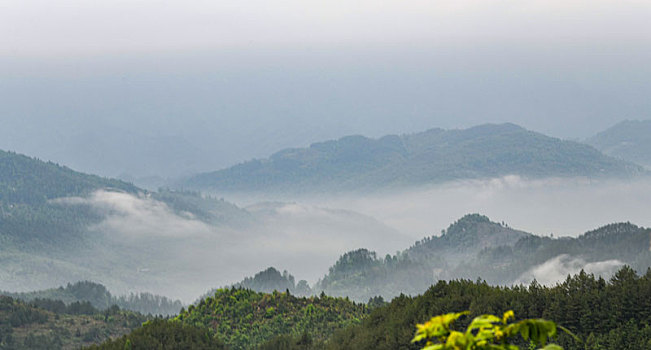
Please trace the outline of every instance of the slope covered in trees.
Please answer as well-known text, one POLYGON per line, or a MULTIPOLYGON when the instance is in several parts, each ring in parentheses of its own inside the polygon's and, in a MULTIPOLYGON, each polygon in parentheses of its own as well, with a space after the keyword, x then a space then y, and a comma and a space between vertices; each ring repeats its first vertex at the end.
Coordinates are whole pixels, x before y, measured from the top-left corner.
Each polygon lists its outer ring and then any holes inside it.
POLYGON ((115 305, 122 309, 134 311, 147 315, 163 315, 168 316, 177 314, 183 306, 179 300, 171 300, 166 297, 147 293, 139 293, 122 296, 113 296, 106 287, 101 284, 88 281, 81 281, 73 284, 68 284, 64 287, 38 291, 20 293, 0 292, 0 294, 9 296, 29 302, 40 299, 44 299, 60 301, 67 305, 74 303, 87 302, 99 310, 105 310, 115 305))
MULTIPOLYGON (((148 192, 126 182, 81 173, 59 165, 10 152, 0 152, 0 290, 23 291, 42 289, 84 279, 100 280, 115 290, 154 290, 169 281, 170 275, 148 273, 151 265, 161 267, 159 271, 169 271, 182 264, 170 263, 170 268, 161 268, 171 261, 160 252, 186 242, 170 241, 189 227, 208 232, 214 227, 242 227, 253 221, 249 213, 226 201, 189 192, 163 190, 159 192, 148 192)), ((140 295, 133 298, 154 301, 154 295, 140 295)))
POLYGON ((553 320, 579 336, 582 342, 578 342, 561 333, 557 342, 566 350, 627 349, 645 349, 651 346, 651 271, 640 277, 630 268, 626 267, 619 270, 610 282, 582 272, 553 287, 545 287, 534 282, 528 286, 494 287, 482 281, 474 282, 467 280, 441 281, 431 287, 422 295, 416 297, 400 296, 391 301, 387 306, 376 309, 360 325, 354 325, 336 333, 329 341, 327 348, 343 350, 348 349, 419 349, 418 345, 410 344, 414 331, 414 324, 423 322, 433 315, 457 311, 470 310, 471 314, 461 325, 466 325, 474 316, 512 310, 521 318, 542 318, 553 320))
POLYGON ((95 308, 88 302, 76 302, 66 305, 60 301, 44 299, 36 299, 28 303, 5 296, 0 296, 0 349, 31 350, 37 350, 78 349, 82 346, 103 342, 109 339, 121 336, 140 326, 147 319, 143 315, 128 311, 123 311, 116 307, 101 311, 95 308))
POLYGON ((209 328, 189 325, 178 322, 171 322, 167 320, 157 319, 147 322, 141 327, 127 335, 115 340, 108 341, 100 345, 96 345, 88 347, 89 350, 119 350, 132 349, 136 350, 141 349, 176 349, 217 350, 226 349, 223 343, 214 334, 209 328))
POLYGON ((632 120, 628 120, 619 123, 609 128, 586 140, 586 143, 598 149, 608 155, 647 166, 651 168, 651 120, 636 121, 632 120))
POLYGON ((590 146, 574 142, 557 139, 527 130, 512 124, 492 125, 488 124, 462 130, 450 130, 434 129, 419 133, 399 136, 391 135, 376 139, 371 139, 361 136, 350 136, 334 141, 316 143, 307 148, 288 149, 275 153, 267 159, 249 161, 226 169, 194 176, 181 185, 186 187, 224 192, 257 192, 276 191, 280 192, 340 190, 344 191, 371 190, 427 184, 459 179, 487 178, 515 174, 534 178, 579 176, 596 177, 632 176, 644 172, 639 166, 605 156, 590 146))
MULTIPOLYGON (((519 318, 542 318, 554 321, 577 335, 577 340, 561 332, 554 342, 563 346, 565 350, 598 350, 603 349, 626 350, 647 349, 651 344, 651 268, 641 277, 630 267, 624 266, 609 281, 581 271, 552 287, 543 286, 534 281, 527 286, 497 287, 482 281, 460 280, 440 281, 430 287, 421 295, 413 297, 401 295, 369 312, 363 305, 355 305, 345 300, 323 296, 319 298, 297 298, 285 293, 263 294, 241 289, 219 290, 214 298, 209 298, 179 315, 175 320, 153 322, 117 341, 109 342, 93 349, 124 349, 130 339, 131 346, 146 339, 152 344, 166 344, 165 348, 186 348, 182 344, 197 344, 195 349, 211 342, 217 348, 241 349, 254 348, 269 350, 309 350, 420 349, 420 345, 411 343, 416 325, 430 319, 434 315, 469 310, 471 315, 459 320, 458 327, 465 328, 475 315, 501 313, 505 310, 513 310, 519 318)), ((521 347, 526 349, 527 343, 521 343, 521 347)))
POLYGON ((315 342, 325 340, 337 329, 357 323, 366 315, 367 309, 363 304, 355 304, 347 299, 335 298, 323 295, 316 297, 297 297, 285 292, 275 292, 267 294, 244 289, 218 289, 214 296, 203 299, 195 306, 190 306, 187 311, 182 311, 175 320, 194 326, 207 326, 214 330, 218 337, 231 349, 251 349, 280 335, 300 336, 307 332, 315 342))
POLYGON ((135 193, 140 190, 129 183, 80 173, 59 165, 10 152, 0 151, 0 240, 6 245, 12 243, 19 245, 29 244, 38 246, 43 244, 60 246, 64 245, 77 244, 86 226, 99 220, 99 216, 88 207, 70 208, 50 202, 56 198, 87 195, 98 189, 110 189, 135 193))

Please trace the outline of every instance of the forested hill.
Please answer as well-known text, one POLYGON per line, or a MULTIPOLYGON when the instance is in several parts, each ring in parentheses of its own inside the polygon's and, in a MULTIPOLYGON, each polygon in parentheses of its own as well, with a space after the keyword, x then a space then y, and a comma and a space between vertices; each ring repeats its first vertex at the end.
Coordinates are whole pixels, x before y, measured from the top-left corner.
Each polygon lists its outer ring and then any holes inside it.
POLYGON ((646 166, 651 167, 651 120, 645 120, 641 121, 624 121, 586 140, 586 143, 598 149, 608 155, 641 164, 646 166))
POLYGON ((228 192, 273 191, 375 190, 379 189, 435 183, 458 179, 490 178, 513 174, 531 177, 567 177, 571 176, 604 177, 630 176, 643 173, 643 169, 637 165, 605 156, 590 146, 570 141, 564 141, 527 130, 512 124, 487 124, 467 129, 459 130, 434 129, 415 134, 386 136, 379 139, 372 139, 361 136, 348 136, 338 140, 316 143, 306 148, 288 149, 276 153, 267 159, 250 161, 222 170, 197 175, 182 183, 184 187, 228 192))
POLYGON ((102 188, 110 188, 134 193, 140 190, 136 186, 119 180, 109 179, 77 172, 63 166, 50 162, 46 162, 20 154, 0 150, 0 202, 4 205, 22 203, 34 205, 42 203, 50 199, 72 196, 81 196, 102 188))
POLYGON ((98 216, 88 208, 81 206, 75 209, 51 203, 51 200, 64 197, 85 196, 98 189, 109 189, 134 193, 141 191, 136 186, 125 182, 77 172, 63 166, 10 152, 0 151, 0 239, 9 245, 13 243, 23 246, 63 246, 79 240, 85 226, 98 221, 98 216))
POLYGON ((377 257, 375 253, 364 249, 360 249, 346 253, 331 267, 329 271, 313 288, 314 294, 323 291, 330 295, 350 297, 354 300, 366 301, 375 296, 382 296, 388 300, 402 293, 415 295, 421 293, 430 285, 442 280, 461 278, 475 279, 480 277, 492 284, 509 285, 515 283, 527 283, 533 279, 548 279, 556 273, 561 278, 566 274, 578 272, 583 267, 591 272, 608 274, 626 263, 641 272, 651 265, 651 230, 628 223, 611 224, 586 233, 576 238, 564 237, 554 238, 537 236, 509 228, 506 224, 498 224, 481 215, 473 214, 464 217, 453 224, 440 236, 429 237, 418 242, 413 246, 392 256, 377 257))
POLYGON ((492 222, 488 217, 478 214, 469 214, 454 222, 438 236, 427 237, 394 255, 379 256, 374 252, 363 248, 346 252, 332 265, 324 276, 311 287, 305 280, 298 281, 286 271, 282 273, 272 266, 234 285, 260 292, 285 291, 302 296, 317 295, 323 292, 328 295, 346 297, 359 302, 366 302, 378 296, 388 301, 401 294, 418 295, 438 281, 465 278, 473 280, 480 278, 494 285, 507 285, 528 283, 534 279, 547 284, 552 284, 568 275, 585 269, 589 272, 607 276, 626 263, 641 272, 651 266, 651 229, 637 226, 630 223, 613 223, 585 233, 577 237, 543 237, 511 228, 505 223, 492 222))
MULTIPOLYGON (((198 193, 171 191, 148 192, 129 183, 74 171, 66 167, 11 152, 0 151, 0 289, 12 291, 36 290, 81 280, 99 280, 116 290, 154 290, 159 283, 169 278, 161 273, 154 276, 148 266, 159 266, 170 262, 168 257, 157 252, 166 251, 171 246, 177 247, 186 241, 172 242, 174 235, 159 234, 165 228, 148 228, 164 218, 179 223, 189 223, 201 229, 220 225, 232 227, 247 225, 252 221, 250 213, 224 200, 203 196, 198 193), (142 226, 127 223, 130 217, 149 223, 142 226), (138 229, 139 235, 129 234, 130 229, 138 229), (125 237, 138 238, 127 243, 125 237)), ((172 228, 177 232, 184 229, 172 228)))
POLYGON ((28 302, 36 302, 40 300, 46 300, 59 301, 67 305, 86 302, 91 304, 95 308, 99 310, 105 310, 115 305, 122 309, 129 310, 141 313, 145 315, 160 315, 169 316, 178 314, 183 306, 180 301, 168 299, 167 297, 156 295, 149 293, 140 293, 121 296, 113 296, 104 285, 88 281, 80 281, 75 283, 60 287, 37 291, 18 293, 4 292, 0 291, 0 295, 5 295, 28 302))
POLYGON ((352 302, 347 299, 335 298, 324 295, 317 297, 297 297, 285 292, 260 293, 244 289, 233 288, 216 290, 215 294, 202 300, 195 306, 190 306, 187 311, 183 311, 175 319, 189 325, 209 327, 213 329, 218 337, 231 349, 256 349, 258 345, 268 341, 281 334, 299 337, 306 333, 315 341, 323 341, 333 334, 335 330, 351 325, 359 323, 368 311, 365 305, 352 302))
POLYGON ((473 317, 483 314, 514 310, 516 318, 543 318, 553 320, 578 335, 581 341, 577 341, 560 332, 557 341, 565 350, 630 349, 650 349, 651 340, 651 270, 645 270, 646 274, 639 276, 632 269, 623 267, 609 281, 581 272, 553 287, 545 287, 533 282, 530 286, 495 287, 481 281, 475 282, 468 280, 441 281, 432 286, 421 295, 416 297, 400 296, 391 301, 389 305, 376 309, 359 325, 349 327, 336 333, 328 342, 327 349, 347 350, 396 349, 419 349, 423 346, 411 343, 416 323, 423 323, 433 315, 469 310, 471 314, 454 327, 463 330, 473 317))
MULTIPOLYGON (((648 349, 651 341, 651 270, 640 276, 632 268, 626 266, 619 269, 611 279, 604 279, 581 271, 554 286, 543 286, 536 282, 530 284, 507 287, 493 286, 483 281, 462 280, 440 281, 430 286, 420 295, 412 297, 401 295, 386 303, 380 302, 372 307, 352 303, 344 299, 328 297, 297 298, 287 293, 264 294, 242 289, 223 289, 182 313, 174 320, 149 322, 127 336, 90 348, 112 350, 132 348, 201 349, 320 350, 422 349, 423 345, 411 343, 417 324, 425 322, 435 315, 467 310, 471 313, 453 324, 454 330, 463 330, 475 316, 514 311, 516 319, 541 318, 552 320, 577 335, 578 341, 562 332, 553 340, 567 350, 632 349, 648 349)), ((521 343, 522 348, 528 348, 526 343, 521 343)))
POLYGON ((60 301, 41 299, 27 302, 0 295, 0 349, 23 350, 72 350, 121 336, 142 325, 149 318, 134 312, 121 310, 116 307, 100 311, 87 302, 75 302, 67 305, 60 301))

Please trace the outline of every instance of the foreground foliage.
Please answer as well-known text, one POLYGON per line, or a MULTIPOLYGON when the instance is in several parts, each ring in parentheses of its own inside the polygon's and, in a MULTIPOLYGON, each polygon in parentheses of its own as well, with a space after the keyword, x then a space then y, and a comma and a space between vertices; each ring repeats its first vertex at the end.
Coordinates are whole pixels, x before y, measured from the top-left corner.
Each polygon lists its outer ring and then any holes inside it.
MULTIPOLYGON (((468 280, 440 281, 420 296, 412 297, 402 295, 394 299, 386 306, 375 309, 362 323, 337 332, 328 342, 327 349, 387 349, 421 349, 412 343, 414 325, 428 319, 433 315, 445 314, 451 310, 469 310, 471 317, 487 314, 493 314, 500 310, 512 310, 523 318, 542 318, 552 320, 565 327, 580 338, 583 342, 577 342, 570 336, 561 332, 556 343, 566 350, 592 350, 603 349, 634 350, 651 348, 651 269, 644 276, 637 276, 631 268, 625 266, 609 281, 582 272, 553 287, 544 287, 533 281, 529 286, 499 287, 491 286, 484 281, 473 282, 468 280)), ((462 319, 459 326, 467 327, 469 323, 462 319)))
POLYGON ((412 340, 413 343, 426 342, 422 350, 519 350, 518 346, 513 344, 515 337, 520 336, 525 341, 530 341, 530 348, 534 346, 544 346, 543 350, 563 350, 558 345, 546 343, 551 338, 557 337, 557 326, 554 322, 541 319, 527 319, 509 324, 510 319, 514 318, 514 311, 508 311, 501 317, 488 314, 475 317, 464 332, 457 331, 452 329, 452 322, 470 313, 467 311, 459 313, 450 313, 433 317, 424 324, 418 324, 416 334, 412 340))

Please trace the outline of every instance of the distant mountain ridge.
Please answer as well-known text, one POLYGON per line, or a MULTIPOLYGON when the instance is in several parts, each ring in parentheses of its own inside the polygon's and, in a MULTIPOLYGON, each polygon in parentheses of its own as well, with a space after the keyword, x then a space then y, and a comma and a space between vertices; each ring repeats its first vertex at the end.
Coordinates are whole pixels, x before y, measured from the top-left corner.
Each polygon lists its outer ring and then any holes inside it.
MULTIPOLYGON (((323 291, 328 295, 346 297, 363 303, 379 295, 388 300, 403 293, 415 295, 422 293, 439 280, 464 279, 474 280, 480 278, 491 284, 512 284, 527 283, 536 277, 535 270, 538 266, 551 265, 547 268, 553 271, 560 270, 561 278, 565 278, 563 271, 578 273, 581 268, 598 268, 602 273, 627 264, 639 271, 644 271, 651 266, 651 229, 636 226, 630 223, 613 223, 585 233, 575 238, 565 237, 555 238, 538 236, 511 228, 507 224, 492 222, 488 217, 478 214, 468 214, 453 223, 439 236, 427 237, 408 248, 393 255, 378 257, 376 253, 363 248, 350 251, 342 255, 330 268, 327 274, 311 288, 304 283, 300 295, 318 294, 323 291)), ((272 290, 280 285, 283 289, 293 285, 293 277, 286 273, 282 276, 272 267, 251 278, 247 278, 238 285, 257 290, 272 290)))
POLYGON ((308 147, 282 150, 265 159, 248 161, 223 170, 196 175, 179 184, 183 187, 224 192, 290 192, 371 190, 436 183, 459 179, 490 178, 513 174, 536 178, 541 177, 568 177, 572 176, 599 177, 633 176, 645 172, 637 165, 605 156, 590 146, 571 141, 565 141, 527 130, 513 124, 486 124, 467 129, 457 130, 433 129, 419 133, 404 135, 389 135, 375 140, 358 135, 344 137, 338 140, 315 143, 308 147))
POLYGON ((651 120, 626 120, 611 127, 586 140, 586 143, 598 149, 608 155, 647 166, 651 168, 651 120))
POLYGON ((251 221, 249 213, 228 202, 196 193, 162 190, 158 192, 150 192, 124 181, 77 172, 67 167, 12 152, 0 151, 0 267, 0 290, 22 291, 48 288, 68 282, 89 279, 101 280, 115 289, 128 290, 125 286, 133 283, 154 280, 139 268, 143 262, 148 251, 140 249, 132 242, 127 244, 118 238, 112 238, 119 229, 97 229, 109 218, 119 216, 118 221, 123 222, 133 208, 128 206, 138 203, 144 211, 158 210, 165 215, 208 227, 246 225, 251 221), (97 196, 108 196, 98 201, 97 196))

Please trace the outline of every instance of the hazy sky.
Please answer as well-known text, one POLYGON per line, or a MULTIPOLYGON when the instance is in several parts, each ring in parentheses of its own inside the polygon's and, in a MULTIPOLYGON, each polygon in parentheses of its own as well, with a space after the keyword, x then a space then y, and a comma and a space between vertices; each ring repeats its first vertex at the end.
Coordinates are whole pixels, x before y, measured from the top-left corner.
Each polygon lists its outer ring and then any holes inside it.
POLYGON ((262 1, 165 1, 143 0, 115 1, 70 1, 0 0, 0 147, 61 162, 77 169, 113 176, 121 174, 175 176, 227 166, 253 157, 264 157, 278 149, 356 133, 372 136, 419 131, 433 127, 456 128, 488 122, 513 122, 538 131, 565 138, 585 138, 621 120, 651 118, 651 23, 650 1, 367 1, 262 1))

